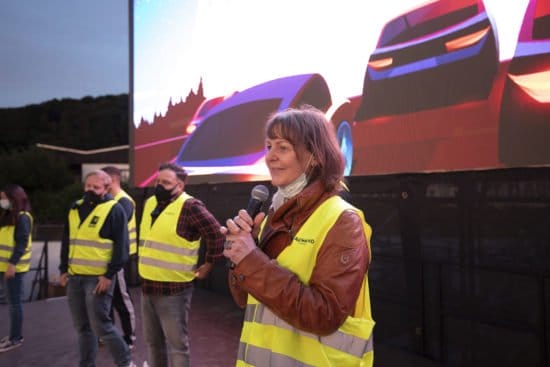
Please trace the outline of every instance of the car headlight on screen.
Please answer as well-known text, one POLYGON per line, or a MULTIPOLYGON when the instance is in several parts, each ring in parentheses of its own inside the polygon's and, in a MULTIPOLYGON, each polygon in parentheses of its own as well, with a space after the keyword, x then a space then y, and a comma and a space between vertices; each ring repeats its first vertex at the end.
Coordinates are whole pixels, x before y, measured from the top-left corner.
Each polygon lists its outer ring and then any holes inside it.
POLYGON ((518 86, 533 99, 540 103, 550 103, 550 69, 543 71, 534 73, 518 75, 508 74, 508 77, 518 86))

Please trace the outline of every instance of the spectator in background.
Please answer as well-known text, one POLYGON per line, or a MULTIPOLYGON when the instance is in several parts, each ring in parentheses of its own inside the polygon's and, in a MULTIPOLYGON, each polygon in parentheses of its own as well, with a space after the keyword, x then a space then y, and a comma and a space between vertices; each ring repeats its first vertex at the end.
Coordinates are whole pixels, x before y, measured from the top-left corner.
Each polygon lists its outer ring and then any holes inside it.
POLYGON ((111 311, 111 318, 113 318, 113 309, 116 310, 119 316, 124 339, 131 350, 134 348, 135 336, 135 309, 133 301, 127 287, 125 272, 125 268, 128 270, 129 263, 135 258, 137 251, 137 236, 135 210, 135 201, 121 187, 121 172, 117 167, 111 166, 106 166, 101 169, 110 176, 112 181, 109 192, 113 197, 123 208, 126 214, 128 221, 129 243, 129 259, 121 270, 116 274, 116 278, 111 311))
POLYGON ((115 326, 109 314, 111 306, 116 276, 128 258, 128 231, 126 215, 121 205, 116 202, 108 192, 111 184, 111 177, 102 170, 96 170, 87 174, 84 181, 84 196, 73 204, 69 212, 62 238, 60 256, 60 285, 67 286, 67 297, 74 325, 79 335, 80 367, 94 366, 98 347, 98 337, 103 340, 118 367, 136 366, 131 360, 129 348, 115 326))
POLYGON ((23 341, 22 329, 23 317, 22 297, 23 291, 23 278, 30 268, 33 220, 31 213, 31 206, 26 193, 22 187, 11 183, 0 191, 0 278, 4 285, 5 294, 9 307, 10 334, 0 340, 0 352, 5 352, 16 348, 22 345, 23 341))
POLYGON ((145 341, 147 345, 151 367, 190 367, 190 353, 188 331, 188 319, 193 289, 193 279, 204 279, 212 269, 214 262, 222 257, 224 237, 219 230, 219 223, 201 201, 190 196, 184 191, 187 174, 184 169, 174 163, 164 163, 159 168, 154 195, 146 200, 140 225, 139 272, 142 279, 142 323, 145 341), (201 239, 206 243, 206 252, 205 263, 197 268, 201 239))

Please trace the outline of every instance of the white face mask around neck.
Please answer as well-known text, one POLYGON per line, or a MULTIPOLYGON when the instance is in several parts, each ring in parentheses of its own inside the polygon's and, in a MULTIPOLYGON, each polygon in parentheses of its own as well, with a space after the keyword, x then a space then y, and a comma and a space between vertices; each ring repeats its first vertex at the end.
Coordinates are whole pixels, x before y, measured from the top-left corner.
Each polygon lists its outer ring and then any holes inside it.
POLYGON ((302 191, 307 185, 307 177, 305 173, 302 173, 298 178, 288 185, 284 187, 278 187, 277 191, 274 195, 272 201, 272 205, 275 211, 287 200, 293 197, 302 191))
POLYGON ((9 200, 7 199, 0 199, 0 207, 5 210, 7 210, 11 208, 11 204, 9 200))

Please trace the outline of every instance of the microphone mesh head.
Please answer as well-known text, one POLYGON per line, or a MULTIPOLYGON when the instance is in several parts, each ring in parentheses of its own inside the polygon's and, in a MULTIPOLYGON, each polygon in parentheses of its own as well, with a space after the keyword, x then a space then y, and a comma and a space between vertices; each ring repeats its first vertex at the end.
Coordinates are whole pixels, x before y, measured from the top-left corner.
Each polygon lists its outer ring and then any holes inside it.
POLYGON ((268 199, 269 195, 269 191, 267 187, 264 185, 257 185, 252 189, 251 193, 251 197, 259 201, 264 202, 268 199))

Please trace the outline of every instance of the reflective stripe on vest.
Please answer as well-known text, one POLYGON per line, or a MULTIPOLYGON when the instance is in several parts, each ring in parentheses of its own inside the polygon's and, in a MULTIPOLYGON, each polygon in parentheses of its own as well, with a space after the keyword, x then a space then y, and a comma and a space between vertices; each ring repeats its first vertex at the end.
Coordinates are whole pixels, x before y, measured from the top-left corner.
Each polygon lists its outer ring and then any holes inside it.
MULTIPOLYGON (((373 347, 372 334, 374 323, 371 314, 367 275, 363 280, 363 285, 356 303, 355 314, 347 317, 343 325, 335 332, 327 336, 320 336, 299 330, 279 318, 268 308, 249 295, 239 350, 237 366, 373 366, 373 347)), ((371 234, 370 226, 365 222, 362 212, 335 195, 321 204, 299 230, 292 242, 276 259, 279 264, 295 273, 306 286, 314 268, 317 254, 328 232, 344 210, 355 210, 362 219, 368 246, 371 234)))
MULTIPOLYGON (((4 272, 8 269, 9 260, 13 253, 15 246, 15 226, 13 225, 0 227, 0 272, 4 272)), ((21 211, 18 215, 27 215, 31 221, 31 233, 29 233, 28 241, 23 253, 15 267, 15 272, 27 272, 30 268, 32 241, 32 224, 33 220, 32 216, 29 212, 21 211)))
POLYGON ((360 358, 366 353, 373 350, 372 337, 365 339, 355 335, 347 334, 339 330, 327 336, 320 337, 315 334, 299 330, 278 317, 268 308, 262 304, 249 304, 246 309, 244 320, 248 322, 254 322, 266 325, 275 326, 299 334, 304 337, 310 338, 319 341, 326 346, 346 352, 360 358), (350 346, 346 350, 342 349, 344 346, 350 346))
POLYGON ((113 198, 118 202, 122 197, 126 198, 132 202, 133 208, 132 215, 128 222, 129 246, 129 254, 132 255, 137 253, 137 229, 135 211, 136 206, 134 201, 132 197, 123 190, 122 190, 113 198))
POLYGON ((105 274, 108 264, 112 257, 113 240, 100 237, 99 233, 113 207, 117 203, 114 199, 105 202, 98 204, 84 220, 80 223, 78 208, 72 208, 69 212, 69 234, 70 238, 69 247, 69 273, 80 275, 100 275, 105 274))
POLYGON ((252 366, 287 367, 317 367, 314 365, 306 364, 285 355, 273 352, 268 349, 239 343, 238 354, 240 356, 246 348, 247 359, 247 363, 239 359, 236 364, 237 367, 252 366))
POLYGON ((195 273, 199 252, 200 240, 190 241, 178 235, 176 230, 182 208, 186 200, 192 197, 184 193, 167 205, 154 222, 152 223, 151 213, 158 204, 154 195, 146 201, 140 226, 139 273, 142 278, 157 281, 184 282, 192 281, 195 277, 195 273))

